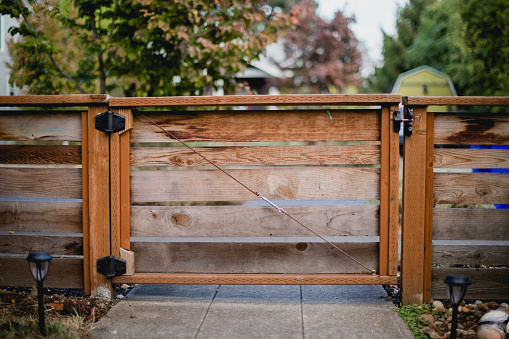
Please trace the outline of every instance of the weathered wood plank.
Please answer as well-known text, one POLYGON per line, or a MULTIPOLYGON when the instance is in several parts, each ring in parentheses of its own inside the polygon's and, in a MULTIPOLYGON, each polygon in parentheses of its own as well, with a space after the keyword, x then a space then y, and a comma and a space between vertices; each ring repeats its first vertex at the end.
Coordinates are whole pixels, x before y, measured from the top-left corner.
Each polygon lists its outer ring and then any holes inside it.
POLYGON ((509 144, 509 115, 493 114, 461 114, 446 113, 442 114, 437 114, 435 118, 435 144, 463 144, 486 145, 502 144, 505 145, 509 144))
MULTIPOLYGON (((230 174, 252 189, 263 194, 267 199, 286 200, 379 200, 379 169, 375 168, 364 169, 344 168, 271 168, 268 169, 227 170, 230 174)), ((191 201, 217 201, 250 200, 257 199, 253 194, 224 174, 216 170, 199 171, 195 170, 179 170, 175 171, 131 171, 131 202, 191 201)))
POLYGON ((15 113, 0 113, 0 140, 23 141, 81 141, 81 121, 79 112, 62 113, 44 112, 37 112, 23 113, 23 110, 15 113))
MULTIPOLYGON (((199 206, 177 207, 151 206, 132 206, 131 211, 131 236, 136 237, 267 237, 312 236, 312 234, 284 215, 280 214, 273 207, 249 206, 199 206)), ((324 236, 379 236, 379 205, 356 205, 354 206, 286 206, 284 210, 315 231, 324 236)))
MULTIPOLYGON (((391 276, 396 276, 398 272, 399 256, 398 245, 399 241, 398 236, 400 225, 400 203, 399 199, 400 183, 400 155, 399 148, 400 144, 399 133, 395 133, 392 129, 390 137, 390 175, 389 206, 389 235, 388 239, 389 243, 389 255, 388 274, 391 276)), ((390 108, 392 118, 395 111, 399 110, 399 105, 395 105, 390 108)))
POLYGON ((505 209, 466 208, 435 208, 433 212, 433 239, 438 240, 492 240, 509 241, 509 210, 505 209))
MULTIPOLYGON (((146 113, 147 116, 163 128, 185 142, 244 142, 279 141, 283 142, 302 141, 380 141, 380 125, 379 110, 347 111, 329 110, 332 120, 326 110, 309 111, 210 111, 196 112, 146 113)), ((136 115, 131 140, 136 143, 151 142, 164 142, 175 141, 164 132, 141 116, 136 115)))
MULTIPOLYGON (((80 289, 84 287, 83 282, 83 260, 72 258, 53 258, 50 264, 50 268, 47 276, 44 281, 44 286, 52 288, 76 288, 80 289)), ((37 285, 31 274, 25 257, 20 258, 4 257, 0 255, 0 286, 25 287, 32 287, 37 285)))
POLYGON ((0 231, 29 232, 50 232, 73 233, 82 233, 82 202, 59 202, 27 201, 0 201, 0 231))
POLYGON ((456 264, 465 265, 509 265, 509 246, 479 245, 433 245, 433 264, 439 264, 452 265, 456 264))
POLYGON ((426 151, 426 169, 425 192, 425 215, 424 238, 424 250, 423 273, 423 301, 427 301, 431 300, 431 279, 432 249, 432 243, 433 239, 432 234, 433 223, 432 219, 433 215, 433 179, 434 139, 434 122, 435 114, 427 111, 426 151))
POLYGON ((437 105, 450 105, 457 106, 455 105, 470 106, 486 106, 509 105, 509 97, 497 96, 429 96, 405 96, 401 98, 404 105, 418 106, 437 105))
MULTIPOLYGON (((131 249, 135 254, 135 264, 137 273, 281 273, 366 273, 366 269, 356 263, 325 243, 175 243, 132 242, 131 249)), ((378 271, 378 243, 341 243, 336 245, 364 264, 378 271)))
POLYGON ((437 168, 509 168, 509 150, 505 149, 435 149, 434 154, 434 167, 437 168))
POLYGON ((81 175, 81 169, 77 168, 0 168, 0 197, 5 198, 50 198, 73 199, 81 199, 82 189, 81 184, 82 180, 81 175))
MULTIPOLYGON (((365 164, 380 164, 380 145, 351 145, 329 146, 323 145, 321 146, 257 146, 247 147, 243 146, 215 147, 199 147, 194 149, 217 165, 227 166, 248 165, 342 165, 365 164)), ((130 157, 130 165, 139 167, 150 166, 203 166, 210 164, 192 151, 183 147, 132 147, 130 157)))
POLYGON ((69 164, 67 165, 81 164, 81 146, 43 146, 21 145, 0 145, 0 163, 5 164, 69 164))
POLYGON ((434 204, 509 204, 509 173, 435 173, 434 176, 433 188, 434 204))
POLYGON ((466 294, 465 299, 478 299, 482 300, 501 299, 509 299, 509 269, 482 269, 468 268, 464 269, 460 268, 450 268, 442 269, 434 268, 432 271, 433 275, 432 282, 432 298, 437 299, 448 299, 447 286, 444 281, 448 274, 456 274, 465 275, 469 277, 471 284, 468 288, 466 294))
POLYGON ((25 106, 28 107, 51 106, 59 107, 66 106, 83 106, 107 104, 109 99, 109 96, 105 94, 74 94, 72 95, 32 95, 10 96, 0 96, 0 106, 9 107, 9 106, 16 107, 21 107, 25 106))
POLYGON ((113 279, 113 283, 140 284, 215 284, 238 285, 386 285, 397 284, 397 276, 386 276, 362 274, 261 274, 211 274, 145 273, 136 273, 131 276, 120 276, 113 279))
POLYGON ((7 235, 0 235, 0 253, 9 253, 13 254, 20 253, 28 253, 32 251, 46 251, 53 255, 83 255, 82 236, 63 236, 23 235, 9 234, 7 235))
POLYGON ((247 95, 243 96, 239 95, 213 96, 185 96, 163 97, 111 98, 109 103, 111 107, 137 107, 144 106, 148 107, 163 106, 286 106, 337 105, 380 105, 383 103, 387 103, 399 104, 401 99, 400 95, 380 94, 335 95, 325 94, 314 94, 310 95, 247 95))

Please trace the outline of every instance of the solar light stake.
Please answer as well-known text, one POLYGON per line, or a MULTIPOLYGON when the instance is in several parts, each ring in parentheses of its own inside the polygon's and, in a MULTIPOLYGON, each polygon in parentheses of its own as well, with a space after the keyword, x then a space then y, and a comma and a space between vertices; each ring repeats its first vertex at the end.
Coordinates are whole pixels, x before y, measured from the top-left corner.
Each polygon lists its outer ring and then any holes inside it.
POLYGON ((52 258, 50 254, 46 252, 30 252, 27 259, 31 273, 37 283, 38 295, 38 302, 39 324, 40 333, 44 336, 46 335, 44 316, 43 293, 43 281, 48 273, 50 262, 52 258))
POLYGON ((456 339, 457 321, 458 306, 461 302, 466 294, 467 286, 470 285, 470 281, 467 276, 461 275, 452 274, 447 276, 444 282, 448 285, 448 292, 449 298, 451 302, 453 310, 452 319, 451 334, 450 339, 456 339))

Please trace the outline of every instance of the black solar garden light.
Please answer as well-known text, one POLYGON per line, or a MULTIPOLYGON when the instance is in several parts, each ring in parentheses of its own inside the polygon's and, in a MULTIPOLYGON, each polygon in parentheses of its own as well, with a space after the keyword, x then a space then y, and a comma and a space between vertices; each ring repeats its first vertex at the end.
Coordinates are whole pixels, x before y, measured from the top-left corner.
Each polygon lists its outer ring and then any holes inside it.
POLYGON ((452 305, 453 310, 452 319, 451 335, 450 338, 452 339, 456 339, 457 320, 458 308, 459 305, 465 296, 468 285, 471 283, 467 276, 461 275, 452 274, 447 276, 444 282, 448 285, 448 295, 452 305))
POLYGON ((43 282, 48 272, 50 264, 50 261, 52 258, 50 254, 46 252, 30 252, 27 258, 32 276, 36 280, 37 284, 38 294, 38 302, 39 324, 40 333, 44 336, 46 335, 44 316, 43 293, 43 282))

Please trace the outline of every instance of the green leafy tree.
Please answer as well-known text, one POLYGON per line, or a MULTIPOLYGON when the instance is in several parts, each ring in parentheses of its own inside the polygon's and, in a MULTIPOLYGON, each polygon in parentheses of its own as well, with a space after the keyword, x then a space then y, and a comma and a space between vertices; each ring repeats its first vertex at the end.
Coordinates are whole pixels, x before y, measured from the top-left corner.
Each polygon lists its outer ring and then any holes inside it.
POLYGON ((267 6, 260 0, 198 0, 194 1, 132 0, 26 0, 22 1, 4 0, 0 6, 0 13, 7 14, 18 19, 19 27, 10 29, 11 34, 20 36, 9 44, 12 57, 10 82, 34 94, 86 93, 119 91, 120 95, 133 96, 184 95, 203 94, 205 90, 214 87, 217 80, 221 80, 226 90, 234 88, 234 75, 244 68, 246 63, 256 59, 266 45, 274 41, 290 24, 290 17, 267 6))

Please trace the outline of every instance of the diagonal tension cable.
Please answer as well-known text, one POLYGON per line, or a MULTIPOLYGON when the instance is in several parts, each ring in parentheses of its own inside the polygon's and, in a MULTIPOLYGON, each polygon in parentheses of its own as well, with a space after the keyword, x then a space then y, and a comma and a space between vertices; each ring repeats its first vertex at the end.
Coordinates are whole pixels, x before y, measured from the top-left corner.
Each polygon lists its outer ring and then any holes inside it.
POLYGON ((139 110, 135 109, 134 112, 142 117, 151 123, 162 131, 171 138, 176 140, 191 151, 203 159, 208 163, 226 175, 249 191, 254 195, 259 198, 266 202, 277 210, 278 212, 283 214, 319 238, 350 259, 370 272, 371 274, 376 275, 376 270, 371 269, 366 266, 343 250, 316 232, 305 225, 301 222, 268 199, 261 194, 253 190, 243 183, 210 160, 193 148, 187 144, 175 135, 162 127, 153 120, 142 114, 139 110))

